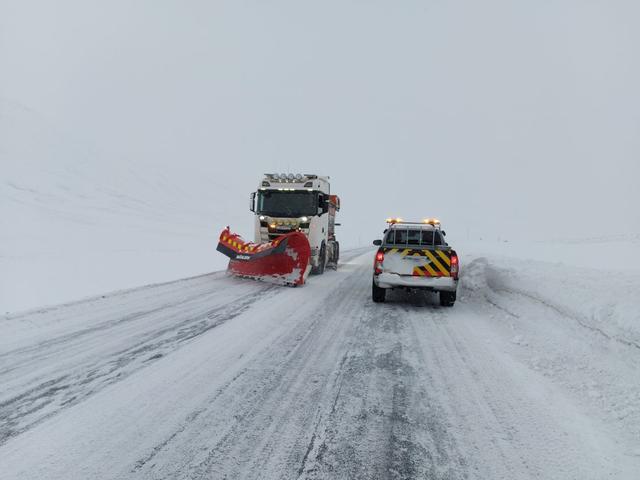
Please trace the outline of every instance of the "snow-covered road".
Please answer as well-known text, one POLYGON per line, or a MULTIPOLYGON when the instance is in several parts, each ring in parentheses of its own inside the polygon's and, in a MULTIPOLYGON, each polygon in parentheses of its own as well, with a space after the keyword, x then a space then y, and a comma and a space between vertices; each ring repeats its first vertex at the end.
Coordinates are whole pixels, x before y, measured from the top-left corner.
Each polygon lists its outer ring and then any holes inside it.
MULTIPOLYGON (((452 309, 438 307, 436 296, 393 294, 387 304, 373 304, 370 299, 371 251, 349 252, 339 270, 311 279, 304 288, 292 289, 233 279, 219 273, 116 293, 72 304, 0 318, 0 478, 5 479, 319 479, 640 479, 640 340, 632 335, 640 329, 612 320, 636 309, 640 300, 626 297, 628 309, 621 313, 608 310, 610 322, 562 303, 561 289, 567 278, 549 279, 554 267, 530 261, 513 272, 490 258, 465 258, 460 299, 452 309)), ((633 292, 640 283, 635 277, 618 280, 633 292)))

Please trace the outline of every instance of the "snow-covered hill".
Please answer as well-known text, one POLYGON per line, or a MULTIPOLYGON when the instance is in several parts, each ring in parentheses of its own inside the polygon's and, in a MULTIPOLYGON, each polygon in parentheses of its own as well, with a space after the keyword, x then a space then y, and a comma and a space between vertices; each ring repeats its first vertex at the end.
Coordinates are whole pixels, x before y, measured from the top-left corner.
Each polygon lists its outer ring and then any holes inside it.
POLYGON ((248 223, 249 219, 243 208, 221 202, 228 197, 224 180, 191 172, 187 184, 181 176, 153 167, 153 162, 126 163, 105 158, 100 152, 68 132, 63 132, 36 112, 14 102, 2 101, 0 105, 0 269, 0 312, 15 311, 74 299, 107 291, 203 273, 224 267, 224 260, 215 253, 215 243, 223 222, 248 223))

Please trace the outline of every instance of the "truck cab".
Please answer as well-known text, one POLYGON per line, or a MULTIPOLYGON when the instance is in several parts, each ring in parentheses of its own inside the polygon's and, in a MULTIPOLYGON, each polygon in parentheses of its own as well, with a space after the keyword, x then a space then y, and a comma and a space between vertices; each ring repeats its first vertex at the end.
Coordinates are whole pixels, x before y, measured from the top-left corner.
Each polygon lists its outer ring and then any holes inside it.
POLYGON ((440 223, 437 219, 426 219, 422 222, 405 222, 400 219, 387 219, 389 227, 385 230, 383 239, 374 241, 374 245, 379 247, 375 257, 372 284, 372 298, 374 302, 384 302, 387 290, 396 288, 429 290, 439 293, 441 306, 451 306, 455 303, 458 281, 459 263, 457 254, 444 240, 445 232, 441 230, 440 223))
POLYGON ((335 234, 335 217, 340 208, 340 199, 335 195, 331 195, 329 177, 307 174, 265 174, 260 183, 257 191, 251 194, 250 208, 255 214, 255 243, 269 242, 284 234, 294 231, 303 232, 308 239, 311 249, 311 263, 312 273, 322 274, 327 266, 337 268, 339 256, 339 246, 335 234))

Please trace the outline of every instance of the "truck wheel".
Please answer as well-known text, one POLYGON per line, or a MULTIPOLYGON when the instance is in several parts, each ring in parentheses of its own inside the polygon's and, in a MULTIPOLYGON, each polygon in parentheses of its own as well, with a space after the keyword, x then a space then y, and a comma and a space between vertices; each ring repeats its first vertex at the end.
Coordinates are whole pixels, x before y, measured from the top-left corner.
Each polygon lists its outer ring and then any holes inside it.
POLYGON ((319 257, 318 264, 316 267, 312 268, 312 273, 318 275, 320 275, 324 273, 326 262, 326 248, 325 244, 322 244, 319 257))
POLYGON ((456 300, 456 293, 454 290, 453 292, 447 291, 441 291, 439 294, 440 305, 446 307, 452 307, 454 304, 456 300))
POLYGON ((372 282, 372 298, 373 302, 378 303, 382 303, 385 301, 386 293, 386 289, 378 287, 375 283, 376 282, 372 282))
POLYGON ((339 255, 339 243, 337 242, 330 242, 331 252, 330 257, 327 263, 327 268, 332 268, 330 269, 336 270, 338 269, 339 255))
POLYGON ((321 248, 320 257, 319 271, 318 272, 319 274, 323 274, 325 270, 327 260, 326 255, 327 257, 326 250, 326 246, 324 243, 321 248))

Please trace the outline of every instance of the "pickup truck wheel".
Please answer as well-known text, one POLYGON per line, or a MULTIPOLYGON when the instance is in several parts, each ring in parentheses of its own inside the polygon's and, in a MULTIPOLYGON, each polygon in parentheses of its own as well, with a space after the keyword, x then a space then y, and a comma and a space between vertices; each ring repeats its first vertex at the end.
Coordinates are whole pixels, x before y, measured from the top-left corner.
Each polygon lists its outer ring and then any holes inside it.
POLYGON ((452 307, 454 304, 456 300, 456 292, 442 291, 439 294, 440 304, 441 306, 448 307, 452 307))
POLYGON ((386 289, 381 288, 376 285, 375 282, 372 282, 372 298, 373 302, 377 303, 381 303, 385 301, 386 293, 386 289))

